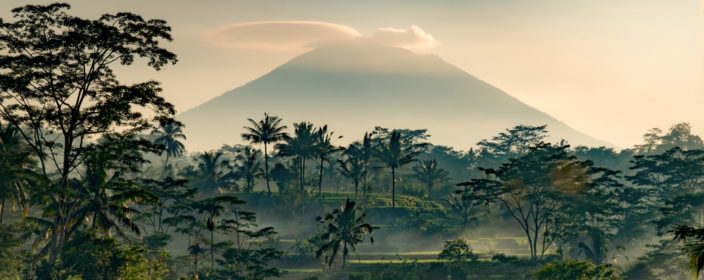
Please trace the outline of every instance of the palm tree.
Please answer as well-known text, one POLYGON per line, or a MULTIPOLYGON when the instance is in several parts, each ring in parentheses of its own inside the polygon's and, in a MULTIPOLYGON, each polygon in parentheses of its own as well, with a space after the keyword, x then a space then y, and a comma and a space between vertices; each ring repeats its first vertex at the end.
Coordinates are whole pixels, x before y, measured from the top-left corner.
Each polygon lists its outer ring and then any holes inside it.
POLYGON ((123 227, 136 234, 140 234, 140 228, 132 217, 139 212, 131 207, 136 203, 154 201, 158 198, 146 190, 135 185, 130 181, 124 179, 119 171, 109 170, 110 160, 107 155, 99 152, 91 152, 85 162, 85 174, 81 180, 73 179, 71 183, 78 193, 76 216, 76 225, 80 224, 85 220, 89 220, 91 229, 104 231, 107 235, 112 229, 129 242, 129 238, 123 227))
POLYGON ((364 167, 364 163, 360 160, 356 158, 348 156, 345 160, 338 160, 340 174, 345 177, 352 180, 354 184, 355 188, 355 197, 357 197, 359 184, 362 178, 366 175, 366 171, 364 167))
POLYGON ((155 144, 162 145, 164 149, 161 154, 166 153, 164 168, 165 174, 170 169, 169 164, 169 157, 181 157, 185 149, 184 144, 178 140, 181 139, 186 140, 186 136, 182 133, 183 124, 176 122, 162 124, 159 128, 152 130, 151 135, 159 136, 154 141, 155 144))
POLYGON ((220 170, 225 165, 221 159, 223 155, 223 151, 212 151, 210 152, 205 152, 199 156, 200 163, 198 165, 199 171, 201 175, 205 181, 207 188, 219 188, 220 178, 222 174, 220 170))
MULTIPOLYGON (((357 251, 356 245, 363 242, 364 238, 373 232, 376 228, 365 222, 366 214, 362 212, 359 216, 354 201, 346 200, 346 203, 341 205, 341 207, 328 214, 324 217, 318 217, 317 220, 324 226, 325 231, 320 237, 322 244, 316 253, 316 257, 320 257, 323 253, 326 253, 326 261, 329 267, 332 265, 341 248, 342 248, 342 264, 343 270, 346 266, 347 258, 351 250, 356 253, 357 251)), ((369 239, 373 244, 373 238, 369 239)))
POLYGON ((17 129, 10 124, 3 127, 0 122, 0 225, 3 224, 4 212, 6 199, 13 205, 13 209, 16 204, 25 216, 28 208, 27 204, 28 196, 25 188, 32 182, 36 175, 32 169, 34 162, 31 156, 31 152, 28 147, 22 144, 17 134, 17 129))
POLYGON ((261 162, 257 159, 261 156, 261 152, 250 147, 250 145, 240 149, 235 159, 242 164, 237 165, 237 172, 239 176, 245 180, 245 192, 252 192, 254 188, 254 179, 261 176, 261 162))
MULTIPOLYGON (((111 231, 115 232, 128 243, 131 242, 126 230, 140 235, 140 229, 137 223, 133 218, 139 212, 131 207, 138 203, 151 203, 156 201, 157 197, 144 189, 136 186, 134 182, 121 175, 127 171, 135 170, 115 165, 113 161, 116 156, 109 152, 98 149, 89 153, 84 162, 85 170, 83 178, 73 178, 69 181, 69 185, 76 193, 76 197, 71 201, 66 202, 74 213, 73 218, 62 223, 67 227, 65 231, 69 233, 74 232, 87 223, 90 223, 90 228, 108 235, 111 231)), ((57 201, 45 198, 50 202, 43 210, 42 217, 28 217, 27 219, 42 227, 38 234, 39 238, 35 242, 35 246, 44 241, 48 240, 49 244, 43 248, 39 255, 46 253, 55 244, 57 231, 55 221, 46 219, 46 217, 51 217, 53 212, 57 210, 57 201)))
POLYGON ((196 206, 199 213, 205 214, 207 230, 210 232, 210 244, 211 266, 211 276, 214 270, 214 252, 215 248, 214 239, 214 234, 217 224, 216 218, 223 214, 227 209, 225 204, 235 205, 245 203, 233 196, 229 196, 225 195, 207 199, 197 202, 196 206))
POLYGON ((413 169, 415 173, 415 178, 426 185, 428 194, 428 200, 432 200, 431 197, 431 191, 433 187, 436 183, 447 181, 449 173, 445 170, 438 167, 435 159, 431 160, 426 160, 420 161, 420 164, 413 169))
POLYGON ((683 242, 683 251, 688 253, 689 267, 694 276, 694 279, 699 279, 700 272, 704 267, 704 228, 697 228, 684 225, 686 226, 678 226, 672 231, 675 235, 674 239, 683 242))
POLYGON ((391 169, 392 179, 392 208, 395 208, 395 193, 396 169, 415 161, 416 161, 415 157, 420 153, 419 148, 421 145, 412 143, 408 144, 404 148, 401 142, 401 133, 397 131, 393 131, 387 141, 382 141, 379 145, 378 153, 377 155, 379 160, 387 167, 391 169))
MULTIPOLYGON (((327 156, 340 150, 339 148, 334 146, 331 139, 334 133, 335 132, 328 132, 328 128, 326 124, 322 127, 318 128, 315 132, 315 137, 316 155, 320 160, 319 178, 318 185, 318 193, 319 199, 322 199, 322 191, 323 171, 323 167, 324 163, 327 159, 327 156)), ((343 137, 339 136, 338 139, 343 137)))
MULTIPOLYGON (((196 239, 192 244, 188 246, 188 251, 190 256, 193 256, 194 260, 194 267, 193 274, 194 278, 190 278, 193 279, 198 279, 198 267, 199 261, 198 256, 201 255, 206 252, 204 248, 202 247, 201 246, 201 240, 196 239)), ((189 270, 190 268, 190 262, 189 264, 189 270)))
MULTIPOLYGON (((193 250, 200 251, 199 245, 192 243, 192 239, 197 241, 197 239, 203 227, 202 227, 200 219, 199 221, 196 216, 192 215, 191 210, 197 209, 197 203, 190 202, 184 205, 183 210, 187 210, 187 213, 179 215, 174 216, 170 219, 174 223, 176 227, 175 231, 182 234, 185 234, 188 238, 186 246, 186 251, 189 252, 188 259, 189 264, 188 271, 188 275, 191 275, 192 272, 191 257, 195 257, 197 265, 197 255, 193 256, 193 250)), ((197 272, 197 266, 196 269, 197 272)))
POLYGON ((353 143, 346 149, 346 153, 360 160, 363 164, 365 171, 363 177, 363 190, 366 194, 367 182, 367 176, 369 168, 369 164, 374 157, 376 151, 373 142, 372 135, 369 133, 365 133, 362 141, 353 143))
POLYGON ((312 123, 306 122, 302 122, 294 124, 294 137, 286 136, 283 143, 277 144, 276 148, 282 156, 288 156, 297 157, 299 161, 300 190, 303 195, 305 192, 304 186, 305 182, 305 167, 306 159, 316 153, 317 149, 315 142, 316 137, 312 123))
POLYGON ((250 118, 249 121, 251 126, 243 128, 247 131, 241 135, 243 139, 249 141, 253 144, 264 143, 264 152, 265 166, 264 171, 268 194, 270 195, 271 191, 269 182, 268 165, 268 158, 267 145, 273 143, 283 140, 288 135, 283 131, 287 128, 285 125, 281 125, 282 119, 276 116, 271 116, 264 112, 264 119, 257 122, 250 118))

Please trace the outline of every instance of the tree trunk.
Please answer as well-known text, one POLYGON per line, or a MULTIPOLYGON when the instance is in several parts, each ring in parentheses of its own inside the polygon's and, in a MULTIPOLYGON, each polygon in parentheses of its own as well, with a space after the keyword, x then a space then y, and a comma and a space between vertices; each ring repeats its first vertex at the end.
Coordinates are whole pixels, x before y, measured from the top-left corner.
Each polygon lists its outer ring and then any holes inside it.
POLYGON ((304 215, 305 213, 305 192, 304 183, 305 163, 305 159, 303 156, 299 156, 300 160, 300 181, 301 201, 301 214, 304 215))
POLYGON ((192 266, 191 259, 192 255, 190 250, 188 250, 191 245, 191 235, 192 234, 188 233, 188 244, 187 248, 188 254, 188 275, 191 275, 192 271, 192 266))
POLYGON ((322 200, 322 187, 323 171, 324 157, 325 156, 321 155, 320 169, 319 176, 319 190, 318 197, 319 195, 319 200, 322 200))
POLYGON ((431 195, 432 183, 431 183, 427 185, 428 191, 427 189, 428 195, 428 200, 430 201, 432 200, 431 195))
POLYGON ((343 271, 344 271, 346 267, 347 251, 347 246, 346 248, 347 243, 345 241, 343 248, 343 253, 342 267, 343 271))
POLYGON ((63 244, 61 236, 63 231, 62 226, 62 219, 58 216, 55 221, 54 225, 52 225, 54 231, 52 235, 52 244, 50 249, 49 258, 49 265, 53 266, 56 262, 62 250, 63 244))
POLYGON ((390 168, 392 169, 392 208, 395 208, 395 169, 394 167, 390 168))
POLYGON ((301 163, 300 178, 300 187, 303 197, 305 197, 305 170, 306 158, 302 156, 300 158, 301 163))
POLYGON ((5 202, 5 199, 4 197, 0 203, 0 225, 4 224, 3 223, 4 211, 5 202))
POLYGON ((367 164, 368 163, 364 162, 364 169, 363 182, 362 186, 363 190, 363 194, 366 195, 368 190, 367 191, 368 185, 367 178, 368 172, 367 168, 367 164))
POLYGON ((212 276, 214 269, 214 230, 211 230, 211 242, 210 247, 211 263, 211 267, 210 276, 212 276))
POLYGON ((198 254, 196 254, 198 253, 194 254, 194 275, 198 276, 198 254))
POLYGON ((266 183, 268 194, 269 195, 271 195, 270 185, 269 181, 268 168, 268 162, 267 145, 265 141, 264 145, 264 149, 265 165, 265 173, 266 183))
POLYGON ((164 174, 167 178, 169 175, 169 164, 168 166, 169 158, 169 153, 167 150, 166 155, 164 170, 164 174))
POLYGON ((355 185, 355 197, 357 197, 358 193, 358 189, 359 181, 357 180, 354 181, 355 185))

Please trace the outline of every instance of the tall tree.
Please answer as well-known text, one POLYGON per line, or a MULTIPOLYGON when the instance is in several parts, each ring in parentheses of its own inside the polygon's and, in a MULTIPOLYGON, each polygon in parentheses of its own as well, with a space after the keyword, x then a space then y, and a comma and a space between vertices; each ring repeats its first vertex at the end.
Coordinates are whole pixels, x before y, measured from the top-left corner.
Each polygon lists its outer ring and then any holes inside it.
POLYGON ((655 222, 661 234, 676 225, 690 225, 700 227, 704 226, 704 222, 701 218, 704 213, 701 209, 704 205, 704 192, 701 187, 704 183, 704 150, 693 149, 689 150, 676 147, 663 152, 647 155, 638 155, 633 157, 632 164, 633 175, 627 177, 632 184, 636 185, 652 194, 648 200, 648 204, 651 208, 660 210, 653 211, 650 216, 651 220, 655 222))
POLYGON ((215 261, 214 256, 215 247, 214 238, 214 233, 218 224, 218 217, 225 213, 228 209, 227 205, 237 205, 245 203, 234 196, 219 196, 217 197, 205 199, 197 202, 197 208, 198 212, 204 214, 206 228, 210 233, 210 239, 211 275, 213 274, 215 261))
POLYGON ((495 168, 505 162, 510 158, 517 157, 526 153, 530 150, 530 147, 540 143, 547 137, 546 125, 534 126, 519 125, 500 133, 496 136, 492 137, 491 140, 484 139, 478 142, 481 166, 495 168))
MULTIPOLYGON (((598 190, 597 185, 601 186, 606 189, 614 189, 620 186, 614 178, 615 172, 600 168, 593 167, 591 162, 578 160, 568 152, 569 146, 554 146, 545 143, 541 143, 529 148, 528 153, 516 158, 512 158, 497 169, 481 169, 487 178, 477 179, 458 185, 468 186, 481 191, 485 196, 476 198, 481 201, 496 201, 501 204, 521 228, 527 239, 532 259, 536 260, 543 257, 545 252, 553 245, 560 236, 555 234, 561 232, 566 210, 563 206, 569 206, 581 195, 585 195, 589 192, 598 190)), ((587 216, 594 214, 594 219, 601 219, 605 213, 584 206, 576 209, 582 211, 571 213, 587 216)), ((589 218, 582 219, 589 222, 589 218)))
POLYGON ((312 156, 316 153, 317 149, 315 142, 316 135, 312 123, 306 122, 294 123, 294 133, 293 137, 289 136, 285 136, 284 143, 277 144, 276 147, 280 154, 286 156, 290 156, 298 158, 299 164, 299 179, 300 181, 299 186, 301 194, 305 194, 305 177, 306 159, 312 156))
POLYGON ((259 159, 261 156, 261 151, 252 149, 250 146, 246 146, 245 148, 239 149, 235 159, 237 163, 237 172, 239 176, 245 180, 245 187, 244 191, 248 193, 254 191, 254 186, 255 178, 261 177, 261 163, 259 159))
POLYGON ((421 144, 411 143, 403 144, 401 140, 401 132, 397 131, 392 131, 388 138, 380 143, 379 145, 377 157, 385 166, 391 169, 392 189, 392 208, 395 208, 395 194, 396 172, 397 169, 412 162, 417 161, 416 157, 420 152, 421 144))
POLYGON ((365 133, 361 142, 354 142, 348 146, 344 153, 349 157, 355 158, 361 162, 363 166, 364 173, 362 182, 363 190, 366 193, 368 186, 367 187, 368 182, 367 179, 369 168, 371 161, 374 157, 375 149, 371 133, 365 133))
POLYGON ((241 135, 243 139, 249 141, 253 144, 257 144, 261 143, 264 145, 265 173, 265 177, 268 193, 271 194, 270 183, 269 185, 268 156, 267 145, 269 144, 275 143, 284 139, 287 135, 285 131, 287 126, 281 124, 282 120, 276 116, 271 116, 264 112, 264 118, 257 122, 252 119, 248 119, 250 126, 246 126, 243 128, 247 131, 241 135))
POLYGON ((640 154, 649 154, 662 153, 673 148, 678 147, 683 150, 704 149, 704 141, 700 136, 692 134, 690 123, 683 122, 671 126, 669 130, 665 134, 660 128, 653 128, 643 135, 644 144, 637 145, 633 148, 640 154))
POLYGON ((271 260, 277 259, 284 253, 266 245, 264 239, 275 237, 276 233, 273 227, 266 227, 257 229, 255 213, 248 211, 242 209, 241 204, 236 204, 232 209, 230 219, 224 219, 219 227, 226 233, 235 233, 235 241, 233 245, 225 249, 222 255, 222 259, 217 260, 221 268, 217 270, 217 274, 224 279, 264 279, 270 277, 279 277, 285 273, 277 268, 267 266, 271 260))
MULTIPOLYGON (((145 229, 150 227, 153 238, 165 238, 161 241, 165 242, 169 240, 171 230, 179 226, 183 221, 181 215, 188 214, 193 210, 189 206, 197 190, 196 188, 191 188, 186 185, 188 181, 184 179, 175 179, 168 177, 163 180, 154 180, 148 179, 141 182, 145 189, 159 198, 155 203, 144 205, 140 210, 139 220, 144 222, 145 229)), ((159 248, 163 248, 163 246, 155 246, 159 248)))
MULTIPOLYGON (((328 155, 339 151, 339 148, 332 144, 333 131, 329 132, 327 125, 318 128, 315 132, 315 142, 316 150, 315 154, 320 160, 320 164, 318 186, 318 193, 319 199, 322 199, 323 168, 324 162, 328 159, 328 155)), ((337 137, 341 138, 342 136, 337 137)))
POLYGON ((415 166, 413 169, 415 173, 415 178, 419 181, 426 185, 428 196, 428 200, 432 200, 431 195, 432 188, 438 183, 446 182, 449 178, 449 173, 445 170, 437 166, 437 161, 433 159, 434 160, 425 160, 421 161, 419 165, 415 166))
POLYGON ((170 157, 182 157, 185 147, 179 139, 186 140, 186 137, 182 131, 183 124, 176 122, 164 122, 159 127, 154 129, 151 134, 158 137, 154 141, 154 143, 163 146, 162 154, 166 154, 164 165, 164 172, 166 173, 170 170, 169 161, 170 157))
POLYGON ((349 156, 342 160, 338 160, 339 168, 339 172, 345 177, 352 180, 355 188, 355 197, 357 197, 359 185, 362 178, 366 175, 366 171, 364 167, 364 162, 355 157, 349 156))
POLYGON ((140 235, 141 231, 134 217, 140 212, 133 206, 139 203, 155 203, 158 198, 147 190, 138 186, 137 181, 128 179, 123 175, 131 171, 136 171, 135 165, 121 166, 115 158, 122 157, 137 157, 133 155, 126 155, 108 146, 97 149, 88 153, 85 162, 85 171, 82 180, 72 179, 73 188, 77 190, 78 194, 77 207, 73 210, 77 212, 76 225, 80 225, 81 220, 90 220, 90 229, 102 231, 107 234, 112 230, 118 233, 121 237, 129 242, 129 237, 123 228, 140 235))
MULTIPOLYGON (((171 41, 170 29, 163 20, 146 20, 132 13, 105 14, 94 20, 69 15, 66 11, 71 7, 67 4, 29 5, 12 9, 14 21, 0 21, 0 117, 20 129, 18 134, 31 148, 38 159, 44 181, 51 183, 46 190, 55 207, 51 219, 51 240, 48 244, 50 266, 56 262, 66 241, 70 238, 69 226, 75 218, 75 196, 70 181, 83 160, 85 151, 93 145, 88 139, 108 133, 127 135, 143 132, 154 119, 170 119, 175 112, 172 105, 161 97, 158 82, 152 81, 128 85, 119 82, 112 68, 115 64, 130 65, 139 57, 147 61, 148 66, 158 70, 177 61, 176 56, 159 45, 162 40, 171 41), (153 112, 153 119, 143 116, 144 110, 153 112)), ((129 149, 153 152, 150 143, 135 140, 129 149)))
MULTIPOLYGON (((317 258, 326 253, 326 263, 330 266, 334 263, 335 258, 342 248, 342 267, 345 268, 350 250, 355 253, 357 252, 356 246, 375 230, 376 228, 365 222, 366 217, 366 213, 358 213, 359 211, 355 206, 355 202, 348 200, 338 208, 323 217, 316 218, 324 226, 324 232, 320 237, 322 244, 316 254, 317 258)), ((369 238, 372 244, 374 242, 373 238, 369 238)))
POLYGON ((205 152, 199 155, 198 157, 200 161, 198 165, 199 172, 204 181, 206 189, 219 189, 221 185, 220 179, 224 176, 222 170, 226 164, 222 158, 224 153, 221 151, 212 151, 210 152, 205 152))

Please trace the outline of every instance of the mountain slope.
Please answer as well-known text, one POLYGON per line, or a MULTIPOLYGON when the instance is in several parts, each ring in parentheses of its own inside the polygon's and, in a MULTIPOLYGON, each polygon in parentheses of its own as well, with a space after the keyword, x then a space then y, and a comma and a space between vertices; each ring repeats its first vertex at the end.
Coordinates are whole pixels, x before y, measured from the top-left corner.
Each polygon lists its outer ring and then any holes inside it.
POLYGON ((177 116, 186 126, 185 131, 188 136, 187 146, 189 150, 213 149, 225 144, 241 143, 240 134, 247 118, 260 119, 265 112, 282 117, 287 125, 303 120, 310 121, 317 125, 328 124, 337 134, 346 136, 339 144, 356 140, 375 126, 394 128, 428 128, 433 143, 466 149, 481 139, 491 137, 506 128, 521 124, 547 124, 554 141, 564 138, 573 144, 594 145, 609 145, 575 130, 548 115, 525 104, 496 88, 445 62, 436 56, 416 54, 404 49, 366 44, 346 44, 322 47, 297 57, 256 80, 226 93, 177 116))

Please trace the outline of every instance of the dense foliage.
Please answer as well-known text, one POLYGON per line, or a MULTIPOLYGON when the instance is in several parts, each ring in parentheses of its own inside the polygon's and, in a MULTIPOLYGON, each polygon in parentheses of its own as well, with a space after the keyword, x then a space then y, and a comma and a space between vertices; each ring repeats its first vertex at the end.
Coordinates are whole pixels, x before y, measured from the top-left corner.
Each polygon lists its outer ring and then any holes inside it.
POLYGON ((129 85, 121 83, 112 69, 143 61, 156 70, 176 62, 176 56, 160 45, 171 39, 170 28, 163 20, 146 20, 132 13, 105 14, 94 20, 69 15, 67 4, 27 5, 12 10, 13 21, 0 20, 0 279, 245 279, 325 277, 339 279, 464 279, 489 275, 501 279, 672 279, 697 276, 704 266, 704 141, 685 123, 675 124, 666 132, 655 128, 645 134, 644 143, 623 151, 605 147, 574 147, 563 141, 552 143, 546 126, 518 125, 479 142, 467 152, 430 144, 428 131, 377 127, 340 147, 331 126, 300 121, 287 126, 282 118, 266 113, 261 120, 249 119, 241 139, 262 148, 233 143, 216 150, 188 153, 182 124, 175 120, 173 106, 160 96, 159 83, 150 81, 129 85))

